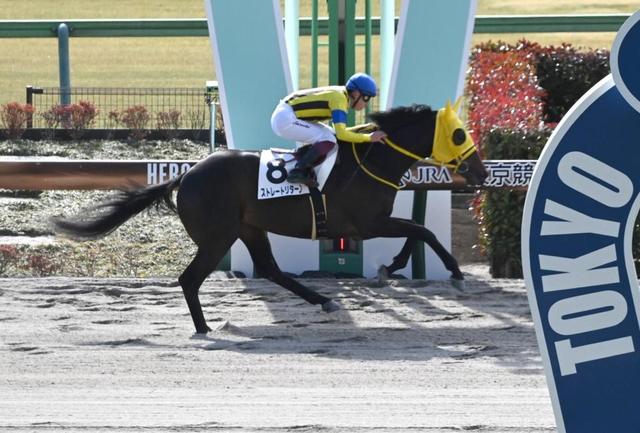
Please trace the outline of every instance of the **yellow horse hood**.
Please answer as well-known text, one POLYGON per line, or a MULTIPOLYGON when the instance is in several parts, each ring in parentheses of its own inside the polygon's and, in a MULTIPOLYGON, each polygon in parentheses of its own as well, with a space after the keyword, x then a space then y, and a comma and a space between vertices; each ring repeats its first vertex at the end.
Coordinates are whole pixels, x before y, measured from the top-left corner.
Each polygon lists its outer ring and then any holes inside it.
POLYGON ((455 160, 465 159, 475 148, 474 143, 470 135, 465 128, 457 113, 462 98, 459 98, 453 107, 448 100, 445 107, 439 110, 437 114, 432 154, 432 158, 442 163, 446 163, 455 160))

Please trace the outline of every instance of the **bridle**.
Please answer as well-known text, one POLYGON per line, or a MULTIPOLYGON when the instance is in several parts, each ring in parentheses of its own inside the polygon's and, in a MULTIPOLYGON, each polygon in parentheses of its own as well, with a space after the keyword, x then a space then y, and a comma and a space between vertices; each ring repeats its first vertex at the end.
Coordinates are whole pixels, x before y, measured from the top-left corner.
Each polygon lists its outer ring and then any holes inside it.
MULTIPOLYGON (((381 141, 395 151, 409 158, 419 161, 425 162, 432 165, 449 168, 455 173, 466 173, 469 168, 466 160, 476 151, 475 147, 468 148, 455 159, 449 162, 441 161, 431 157, 423 156, 419 155, 408 150, 395 143, 387 137, 381 141)), ((351 143, 352 151, 359 168, 371 178, 398 191, 402 188, 395 183, 371 172, 364 164, 364 157, 361 161, 356 149, 356 143, 351 143)), ((365 158, 371 148, 371 145, 365 154, 365 158)))

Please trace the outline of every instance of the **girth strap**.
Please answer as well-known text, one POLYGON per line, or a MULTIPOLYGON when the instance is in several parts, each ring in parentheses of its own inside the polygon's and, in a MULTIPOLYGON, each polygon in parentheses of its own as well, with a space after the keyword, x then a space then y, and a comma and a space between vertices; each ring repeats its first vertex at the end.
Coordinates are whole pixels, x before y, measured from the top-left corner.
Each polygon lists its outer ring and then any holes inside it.
POLYGON ((318 188, 312 187, 308 190, 310 190, 309 200, 311 205, 312 215, 312 224, 311 239, 314 240, 322 238, 327 238, 328 232, 327 227, 327 223, 326 200, 325 195, 320 192, 318 188))

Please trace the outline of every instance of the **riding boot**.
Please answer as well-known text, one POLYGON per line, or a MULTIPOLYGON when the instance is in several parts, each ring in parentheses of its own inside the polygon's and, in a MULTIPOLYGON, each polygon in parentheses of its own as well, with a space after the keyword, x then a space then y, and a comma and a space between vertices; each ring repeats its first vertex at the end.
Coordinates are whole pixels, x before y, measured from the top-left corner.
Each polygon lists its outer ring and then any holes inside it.
POLYGON ((289 172, 287 176, 287 182, 296 184, 299 183, 312 187, 317 186, 317 182, 313 171, 313 167, 322 161, 333 147, 335 143, 328 141, 321 141, 313 144, 302 156, 297 162, 294 169, 289 172))

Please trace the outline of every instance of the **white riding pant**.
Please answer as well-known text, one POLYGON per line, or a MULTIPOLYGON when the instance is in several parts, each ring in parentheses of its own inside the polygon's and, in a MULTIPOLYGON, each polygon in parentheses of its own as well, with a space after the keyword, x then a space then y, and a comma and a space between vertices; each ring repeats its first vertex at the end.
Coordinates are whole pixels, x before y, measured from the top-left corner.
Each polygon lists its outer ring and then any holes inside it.
POLYGON ((335 131, 330 127, 321 123, 310 122, 303 120, 297 118, 292 107, 284 101, 280 101, 273 113, 271 119, 271 125, 274 133, 283 138, 296 141, 298 146, 305 144, 312 144, 321 141, 329 141, 336 143, 335 131))

